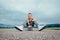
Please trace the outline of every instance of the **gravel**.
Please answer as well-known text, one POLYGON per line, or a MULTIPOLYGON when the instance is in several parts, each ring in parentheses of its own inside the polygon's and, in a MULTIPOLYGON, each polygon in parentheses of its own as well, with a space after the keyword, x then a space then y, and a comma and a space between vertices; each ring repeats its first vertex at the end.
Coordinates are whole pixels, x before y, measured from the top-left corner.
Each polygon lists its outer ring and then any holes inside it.
POLYGON ((25 31, 20 31, 16 29, 0 29, 0 40, 60 40, 60 30, 49 30, 45 29, 41 31, 33 30, 35 31, 31 31, 23 30, 25 31))

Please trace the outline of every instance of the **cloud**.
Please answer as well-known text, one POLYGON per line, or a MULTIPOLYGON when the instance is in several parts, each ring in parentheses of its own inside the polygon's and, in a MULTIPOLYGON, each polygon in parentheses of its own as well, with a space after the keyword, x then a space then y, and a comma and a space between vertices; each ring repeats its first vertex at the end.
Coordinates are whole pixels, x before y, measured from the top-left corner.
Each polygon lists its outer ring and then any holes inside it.
POLYGON ((33 15, 38 21, 42 23, 60 23, 59 20, 60 20, 60 0, 0 0, 0 18, 1 20, 0 20, 0 23, 6 23, 7 22, 7 24, 10 23, 10 24, 16 24, 15 22, 17 22, 19 24, 21 20, 24 20, 29 12, 31 12, 33 15), (4 19, 4 20, 3 19, 4 19), (8 22, 7 22, 8 21, 8 22), (10 21, 10 22, 9 22, 10 21))
MULTIPOLYGON (((3 5, 5 9, 15 11, 21 11, 25 13, 26 13, 32 10, 32 8, 33 10, 35 6, 32 0, 4 0, 6 1, 2 1, 2 5, 3 5)), ((1 2, 1 1, 0 0, 0 2, 1 2)))

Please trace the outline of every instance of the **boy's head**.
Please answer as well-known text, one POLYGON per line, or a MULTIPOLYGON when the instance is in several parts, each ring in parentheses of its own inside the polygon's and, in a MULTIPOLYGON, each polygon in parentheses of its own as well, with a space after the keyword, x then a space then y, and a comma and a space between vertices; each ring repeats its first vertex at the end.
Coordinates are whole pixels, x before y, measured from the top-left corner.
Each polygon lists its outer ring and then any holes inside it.
POLYGON ((32 13, 28 13, 28 18, 32 18, 32 13))

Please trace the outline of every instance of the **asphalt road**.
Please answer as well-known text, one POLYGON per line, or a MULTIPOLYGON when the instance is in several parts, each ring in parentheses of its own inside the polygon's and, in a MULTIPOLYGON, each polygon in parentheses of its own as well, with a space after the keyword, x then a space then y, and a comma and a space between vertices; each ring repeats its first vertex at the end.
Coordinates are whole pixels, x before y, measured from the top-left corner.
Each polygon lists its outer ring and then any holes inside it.
POLYGON ((23 30, 25 31, 19 31, 16 29, 0 29, 0 40, 60 40, 60 30, 47 30, 45 29, 41 31, 33 30, 35 31, 29 31, 23 30))

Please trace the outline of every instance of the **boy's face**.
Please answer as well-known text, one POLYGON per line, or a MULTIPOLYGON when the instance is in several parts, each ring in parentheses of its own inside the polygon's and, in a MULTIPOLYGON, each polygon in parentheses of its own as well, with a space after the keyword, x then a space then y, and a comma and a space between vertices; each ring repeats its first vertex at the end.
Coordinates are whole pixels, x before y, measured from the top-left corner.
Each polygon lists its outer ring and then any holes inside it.
POLYGON ((28 18, 32 18, 32 14, 28 14, 28 18))

